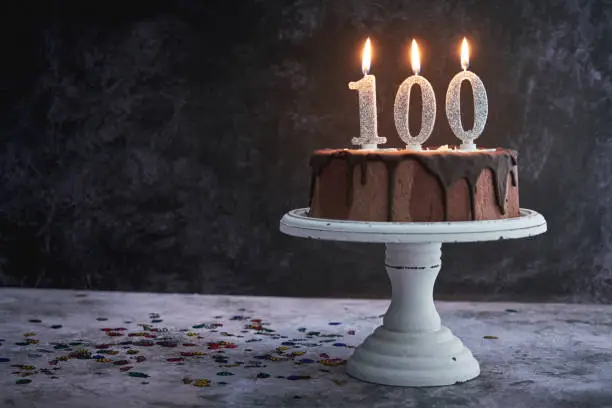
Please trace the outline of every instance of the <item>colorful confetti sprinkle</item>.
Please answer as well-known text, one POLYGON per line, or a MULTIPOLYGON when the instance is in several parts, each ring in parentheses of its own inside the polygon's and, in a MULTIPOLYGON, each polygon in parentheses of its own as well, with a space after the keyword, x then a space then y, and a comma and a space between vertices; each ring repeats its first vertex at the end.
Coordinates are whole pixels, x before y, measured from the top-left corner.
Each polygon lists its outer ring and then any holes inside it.
POLYGON ((482 338, 486 339, 496 339, 500 338, 497 336, 487 335, 482 338))
POLYGON ((285 378, 288 380, 306 380, 311 379, 311 376, 307 375, 292 375, 285 378))
POLYGON ((32 380, 28 379, 18 379, 17 381, 16 379, 16 384, 20 384, 19 385, 23 384, 27 384, 32 382, 32 380))
POLYGON ((344 365, 346 364, 346 360, 338 358, 332 358, 328 359, 324 359, 319 361, 320 364, 327 366, 339 366, 344 365))
POLYGON ((193 384, 194 386, 199 387, 206 387, 210 386, 210 380, 206 379, 198 379, 193 382, 193 384))
POLYGON ((132 377, 142 378, 146 378, 150 377, 149 375, 142 372, 129 372, 128 375, 132 377))

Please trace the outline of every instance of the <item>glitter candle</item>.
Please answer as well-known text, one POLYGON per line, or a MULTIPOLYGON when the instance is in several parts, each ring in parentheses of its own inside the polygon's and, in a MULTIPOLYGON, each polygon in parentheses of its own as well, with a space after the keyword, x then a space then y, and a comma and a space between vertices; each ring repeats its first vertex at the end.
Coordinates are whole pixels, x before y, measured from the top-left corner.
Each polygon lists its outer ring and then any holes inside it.
POLYGON ((464 37, 461 48, 461 64, 463 71, 457 74, 451 81, 447 90, 446 99, 446 113, 451 129, 457 138, 463 142, 459 148, 463 150, 475 150, 476 146, 474 140, 479 137, 484 129, 486 123, 488 112, 488 104, 486 90, 483 83, 479 77, 472 72, 468 70, 469 62, 469 52, 467 40, 464 37), (474 99, 474 124, 472 130, 465 130, 461 121, 460 100, 460 93, 461 85, 464 80, 468 81, 472 88, 474 99))
POLYGON ((351 139, 351 144, 360 145, 362 149, 377 149, 377 144, 382 144, 386 143, 386 138, 379 137, 377 131, 376 83, 374 75, 368 74, 370 68, 371 58, 371 43, 369 37, 365 44, 362 57, 362 69, 364 77, 358 81, 348 83, 349 89, 358 91, 359 97, 360 129, 360 137, 351 139))
POLYGON ((395 126, 400 137, 406 144, 406 149, 417 150, 422 150, 421 146, 430 136, 434 127, 436 112, 436 104, 435 95, 431 83, 426 79, 419 75, 420 69, 420 54, 416 41, 412 39, 411 54, 411 63, 414 74, 403 81, 399 88, 395 98, 394 111, 395 126), (422 115, 421 128, 419 134, 415 136, 411 135, 409 127, 409 110, 411 90, 414 85, 420 86, 422 97, 422 115))

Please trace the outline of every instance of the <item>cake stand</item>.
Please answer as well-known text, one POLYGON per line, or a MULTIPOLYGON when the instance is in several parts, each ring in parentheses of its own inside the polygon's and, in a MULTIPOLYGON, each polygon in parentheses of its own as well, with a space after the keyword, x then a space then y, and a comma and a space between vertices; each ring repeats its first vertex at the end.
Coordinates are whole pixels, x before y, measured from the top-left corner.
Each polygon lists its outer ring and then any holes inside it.
POLYGON ((284 215, 280 222, 280 229, 283 233, 298 237, 325 240, 370 243, 384 243, 386 247, 385 267, 392 285, 392 300, 381 325, 358 347, 347 363, 348 374, 361 380, 379 384, 399 386, 439 386, 465 382, 480 375, 479 364, 470 351, 448 328, 442 325, 433 300, 433 287, 441 265, 441 243, 474 242, 522 238, 544 233, 547 227, 544 217, 533 210, 520 209, 520 217, 500 220, 480 221, 416 223, 388 222, 368 222, 311 218, 307 216, 308 208, 294 210, 284 215))

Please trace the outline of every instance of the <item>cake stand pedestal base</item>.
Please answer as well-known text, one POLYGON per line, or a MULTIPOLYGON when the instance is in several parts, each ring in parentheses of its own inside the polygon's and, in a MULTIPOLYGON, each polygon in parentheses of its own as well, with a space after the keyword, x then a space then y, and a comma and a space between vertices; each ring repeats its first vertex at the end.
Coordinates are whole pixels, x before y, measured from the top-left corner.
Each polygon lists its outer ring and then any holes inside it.
POLYGON ((442 325, 433 301, 433 287, 441 265, 441 243, 496 241, 528 237, 544 233, 547 227, 544 217, 533 210, 521 209, 519 217, 498 220, 447 222, 374 222, 322 219, 308 217, 308 208, 292 210, 280 220, 280 230, 287 235, 312 239, 352 242, 384 243, 386 247, 385 267, 392 285, 392 300, 381 325, 357 349, 346 365, 348 374, 361 380, 379 384, 401 386, 439 386, 465 382, 478 376, 480 372, 479 364, 470 351, 449 329, 442 325))
POLYGON ((440 318, 433 301, 433 287, 441 265, 441 243, 422 243, 420 244, 386 244, 386 259, 385 266, 392 285, 392 300, 383 320, 383 325, 377 328, 356 350, 346 366, 348 374, 361 380, 380 384, 400 386, 443 386, 471 380, 480 374, 480 366, 468 348, 446 327, 441 325, 440 318))

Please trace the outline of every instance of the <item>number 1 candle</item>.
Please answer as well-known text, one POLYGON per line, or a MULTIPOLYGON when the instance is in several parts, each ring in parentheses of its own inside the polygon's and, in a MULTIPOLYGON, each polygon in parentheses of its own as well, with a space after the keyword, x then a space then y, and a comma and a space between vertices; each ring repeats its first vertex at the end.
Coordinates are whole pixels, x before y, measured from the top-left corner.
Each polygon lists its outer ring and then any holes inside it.
POLYGON ((422 150, 421 146, 430 136, 434 127, 436 112, 436 103, 434 91, 430 82, 423 77, 419 75, 420 69, 420 54, 416 41, 412 39, 411 54, 411 63, 414 74, 402 82, 398 90, 395 101, 394 110, 395 125, 400 137, 406 144, 406 148, 412 150, 422 150), (422 114, 421 129, 418 135, 412 136, 409 129, 409 110, 411 90, 414 85, 418 85, 421 89, 422 101, 422 114))
POLYGON ((483 130, 486 123, 488 112, 488 103, 486 90, 482 81, 477 75, 468 70, 469 62, 469 50, 467 41, 464 37, 461 48, 461 63, 463 71, 457 74, 451 81, 447 90, 446 99, 446 113, 451 129, 457 138, 463 142, 459 148, 463 150, 475 150, 476 146, 474 140, 479 137, 483 130), (474 98, 474 124, 472 130, 465 130, 461 121, 460 102, 460 96, 461 84, 466 79, 471 85, 474 98))
POLYGON ((377 149, 377 144, 383 144, 387 142, 386 138, 378 136, 377 129, 376 85, 375 76, 368 73, 370 69, 371 59, 371 43, 369 37, 365 43, 362 58, 362 69, 364 77, 358 81, 348 83, 349 89, 358 91, 359 97, 360 129, 360 137, 351 139, 351 144, 360 145, 362 149, 377 149))

